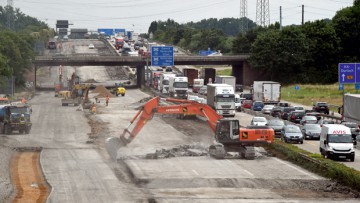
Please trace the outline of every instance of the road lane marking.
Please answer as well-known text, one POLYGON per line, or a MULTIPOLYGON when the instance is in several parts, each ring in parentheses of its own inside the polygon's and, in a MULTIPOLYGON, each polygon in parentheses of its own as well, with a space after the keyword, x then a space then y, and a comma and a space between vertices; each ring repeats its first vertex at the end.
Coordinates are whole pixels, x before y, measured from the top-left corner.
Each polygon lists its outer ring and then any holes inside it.
POLYGON ((306 171, 296 167, 277 158, 272 158, 279 162, 284 164, 292 168, 297 170, 302 173, 311 177, 315 179, 322 179, 306 171))
POLYGON ((305 142, 305 143, 315 146, 319 146, 316 144, 313 143, 315 142, 305 141, 305 142))
POLYGON ((199 173, 195 170, 193 169, 192 171, 197 175, 199 176, 199 173))
POLYGON ((254 174, 253 174, 239 165, 235 164, 231 161, 227 159, 225 160, 230 163, 239 167, 241 167, 242 170, 249 175, 253 177, 254 177, 254 174))

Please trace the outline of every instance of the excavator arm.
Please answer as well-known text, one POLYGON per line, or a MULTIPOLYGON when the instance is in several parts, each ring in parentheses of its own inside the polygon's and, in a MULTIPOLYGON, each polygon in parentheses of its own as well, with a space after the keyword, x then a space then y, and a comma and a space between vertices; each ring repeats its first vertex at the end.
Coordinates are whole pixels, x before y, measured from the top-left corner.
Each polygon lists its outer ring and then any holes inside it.
POLYGON ((154 97, 142 106, 142 107, 130 122, 130 125, 125 129, 120 137, 121 140, 125 145, 131 142, 137 135, 148 121, 152 118, 155 113, 166 114, 189 115, 196 115, 204 117, 214 133, 216 130, 216 125, 218 120, 222 118, 222 116, 220 116, 209 106, 205 104, 198 103, 194 101, 185 100, 168 98, 164 100, 176 103, 181 103, 176 105, 162 106, 159 105, 160 101, 161 101, 160 97, 154 97), (137 119, 137 122, 131 132, 129 128, 137 119), (130 136, 126 137, 127 133, 130 136))

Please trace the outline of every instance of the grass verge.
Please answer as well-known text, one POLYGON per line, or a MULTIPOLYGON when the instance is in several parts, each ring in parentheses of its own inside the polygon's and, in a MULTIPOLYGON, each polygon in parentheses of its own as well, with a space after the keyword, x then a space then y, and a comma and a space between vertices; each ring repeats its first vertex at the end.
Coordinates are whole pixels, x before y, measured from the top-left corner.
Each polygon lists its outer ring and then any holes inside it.
POLYGON ((324 159, 320 154, 313 154, 290 144, 284 143, 280 141, 275 141, 272 145, 268 146, 268 150, 272 152, 276 156, 283 159, 290 161, 300 166, 321 176, 329 178, 337 181, 355 190, 360 191, 360 171, 351 168, 344 165, 344 164, 333 161, 334 160, 324 159))

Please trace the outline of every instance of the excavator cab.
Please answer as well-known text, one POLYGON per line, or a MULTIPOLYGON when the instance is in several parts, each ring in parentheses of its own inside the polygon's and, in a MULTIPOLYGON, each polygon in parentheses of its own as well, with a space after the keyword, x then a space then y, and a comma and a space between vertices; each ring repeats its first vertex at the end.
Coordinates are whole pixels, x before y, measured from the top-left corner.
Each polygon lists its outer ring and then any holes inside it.
POLYGON ((239 141, 239 127, 240 129, 239 121, 237 120, 220 119, 217 124, 216 128, 215 137, 216 141, 222 143, 226 142, 239 141))

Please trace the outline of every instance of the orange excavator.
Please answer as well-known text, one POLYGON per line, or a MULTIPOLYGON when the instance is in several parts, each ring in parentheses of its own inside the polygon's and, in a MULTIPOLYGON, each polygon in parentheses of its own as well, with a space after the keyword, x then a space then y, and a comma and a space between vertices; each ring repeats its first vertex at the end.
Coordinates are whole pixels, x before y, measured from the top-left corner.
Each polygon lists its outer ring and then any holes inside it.
POLYGON ((209 147, 209 154, 213 157, 221 159, 224 158, 227 152, 238 152, 243 158, 250 159, 255 159, 255 151, 254 146, 258 143, 273 143, 274 139, 274 129, 264 126, 250 126, 246 128, 240 127, 239 120, 235 119, 225 119, 217 114, 210 106, 193 101, 169 98, 164 99, 169 102, 180 103, 175 105, 166 105, 160 106, 159 104, 161 100, 160 97, 155 97, 145 103, 131 121, 127 129, 124 130, 120 138, 122 145, 125 146, 133 140, 147 122, 147 121, 151 119, 155 113, 164 114, 176 114, 180 116, 193 115, 203 116, 212 130, 215 134, 215 141, 217 142, 209 147), (130 125, 134 123, 137 119, 137 121, 131 132, 129 129, 130 125))

